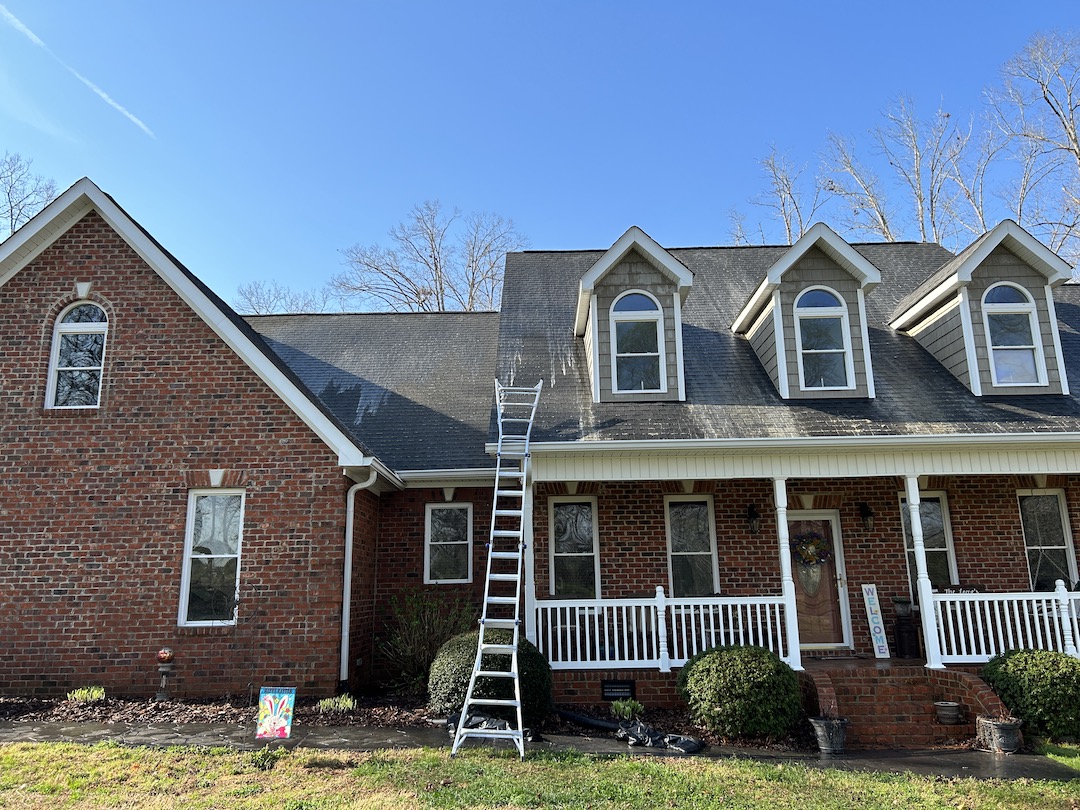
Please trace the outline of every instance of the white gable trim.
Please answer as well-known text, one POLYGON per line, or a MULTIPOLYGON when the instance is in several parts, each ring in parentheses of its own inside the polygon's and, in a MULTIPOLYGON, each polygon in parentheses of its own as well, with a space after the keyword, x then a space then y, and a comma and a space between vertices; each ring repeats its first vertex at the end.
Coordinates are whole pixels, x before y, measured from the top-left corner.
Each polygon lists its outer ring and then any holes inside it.
POLYGON ((969 383, 969 388, 975 396, 982 396, 981 381, 977 354, 975 348, 974 333, 968 289, 966 286, 960 289, 960 315, 965 348, 965 355, 968 367, 969 383))
POLYGON ((1051 287, 1049 284, 1044 287, 1048 316, 1051 326, 1051 331, 1060 381, 1062 395, 1069 395, 1070 391, 1067 378, 1063 353, 1057 322, 1056 309, 1051 287))
POLYGON ((579 295, 575 321, 575 336, 583 336, 589 312, 593 291, 597 283, 632 251, 636 249, 676 284, 679 294, 684 298, 693 282, 693 273, 637 226, 631 226, 582 277, 579 286, 579 295))
POLYGON ((90 210, 95 210, 125 241, 275 393, 339 458, 339 465, 344 467, 369 465, 373 462, 278 368, 247 337, 99 187, 87 178, 83 178, 67 190, 0 246, 0 287, 7 282, 90 210), (55 229, 56 223, 63 224, 60 230, 55 229))
POLYGON ((768 294, 779 286, 783 276, 814 247, 820 249, 855 279, 863 290, 872 289, 880 282, 880 273, 876 267, 824 223, 816 223, 776 262, 767 271, 765 279, 741 310, 731 327, 732 331, 740 334, 745 333, 768 298, 768 294))
POLYGON ((875 380, 873 371, 872 354, 870 346, 864 290, 860 288, 857 292, 858 309, 861 327, 860 331, 863 348, 863 355, 868 395, 870 399, 876 398, 875 380))

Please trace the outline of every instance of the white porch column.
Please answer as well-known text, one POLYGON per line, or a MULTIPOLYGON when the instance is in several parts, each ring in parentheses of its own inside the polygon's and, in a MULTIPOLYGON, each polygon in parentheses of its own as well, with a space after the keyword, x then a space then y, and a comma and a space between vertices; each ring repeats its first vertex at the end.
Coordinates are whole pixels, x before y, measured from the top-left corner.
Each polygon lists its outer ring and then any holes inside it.
POLYGON ((1075 658, 1080 658, 1077 647, 1077 641, 1074 637, 1070 612, 1070 602, 1073 596, 1066 590, 1066 586, 1063 580, 1057 579, 1055 586, 1055 592, 1058 602, 1058 611, 1061 624, 1064 652, 1075 658))
POLYGON ((522 542, 524 546, 524 616, 523 621, 526 640, 538 647, 538 636, 536 606, 535 571, 533 532, 533 483, 530 479, 526 483, 522 507, 523 511, 522 520, 522 542))
POLYGON ((659 671, 666 673, 671 671, 669 643, 667 629, 667 609, 666 598, 663 586, 656 586, 655 607, 655 612, 657 624, 658 654, 658 663, 659 671))
POLYGON ((937 623, 932 596, 932 588, 928 573, 923 533, 920 514, 920 496, 917 476, 906 476, 905 480, 907 500, 917 573, 917 591, 926 657, 926 668, 943 669, 938 639, 937 623))
POLYGON ((796 671, 802 670, 800 640, 794 582, 792 574, 787 507, 786 479, 778 478, 774 480, 774 502, 777 521, 777 528, 779 547, 786 630, 788 645, 788 663, 796 671))

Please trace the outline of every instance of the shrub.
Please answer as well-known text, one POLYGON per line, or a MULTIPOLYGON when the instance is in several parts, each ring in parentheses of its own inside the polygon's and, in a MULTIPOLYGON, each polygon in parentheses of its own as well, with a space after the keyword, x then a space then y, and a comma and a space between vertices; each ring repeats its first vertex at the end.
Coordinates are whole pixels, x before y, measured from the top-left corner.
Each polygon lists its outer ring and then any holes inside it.
POLYGON ((982 676, 1012 713, 1024 720, 1026 730, 1033 734, 1054 739, 1071 738, 1080 740, 1080 661, 1060 652, 1024 649, 1009 651, 993 658, 983 667, 982 676))
POLYGON ((636 700, 632 699, 622 699, 611 702, 610 711, 613 716, 619 720, 627 722, 632 722, 638 719, 644 712, 644 705, 636 700))
POLYGON ((477 618, 476 610, 462 598, 449 600, 424 591, 417 591, 391 599, 389 623, 379 649, 392 680, 387 684, 395 690, 407 694, 421 693, 427 681, 431 665, 440 648, 448 639, 475 626, 477 618))
POLYGON ((89 686, 87 687, 81 687, 67 693, 67 700, 78 703, 93 703, 105 700, 107 694, 103 686, 89 686))
POLYGON ((357 703, 354 697, 348 693, 321 699, 317 703, 317 709, 320 714, 339 715, 347 713, 355 710, 357 703))
POLYGON ((779 738, 789 735, 800 715, 800 695, 797 677, 792 669, 773 653, 761 647, 746 646, 715 647, 689 660, 677 681, 681 692, 689 705, 693 719, 715 733, 725 736, 779 738))
MULTIPOLYGON (((430 711, 441 714, 452 714, 461 710, 474 664, 478 640, 478 630, 455 636, 443 645, 431 666, 428 686, 430 711)), ((522 698, 523 720, 527 726, 535 727, 541 724, 553 709, 553 680, 549 663, 537 648, 522 637, 518 645, 519 678, 522 698)), ((506 678, 486 678, 478 680, 474 696, 508 699, 513 697, 513 680, 506 678)), ((482 665, 484 669, 497 670, 508 668, 508 655, 485 655, 482 665)), ((510 630, 496 630, 485 633, 489 643, 509 643, 513 638, 510 630)), ((486 714, 506 717, 507 713, 484 708, 486 714)))

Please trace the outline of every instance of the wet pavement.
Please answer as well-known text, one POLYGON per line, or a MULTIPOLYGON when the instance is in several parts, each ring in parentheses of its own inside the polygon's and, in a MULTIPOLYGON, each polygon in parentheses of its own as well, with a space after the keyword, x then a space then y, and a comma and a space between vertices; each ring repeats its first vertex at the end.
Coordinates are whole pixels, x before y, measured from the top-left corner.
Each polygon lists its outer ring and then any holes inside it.
MULTIPOLYGON (((527 743, 527 752, 574 750, 591 755, 639 755, 751 759, 764 762, 800 764, 809 767, 900 773, 908 772, 927 776, 1067 781, 1080 779, 1080 772, 1042 756, 1029 754, 996 754, 974 750, 886 751, 860 751, 840 756, 724 747, 706 748, 703 752, 691 755, 666 749, 631 748, 609 736, 548 735, 541 741, 527 743)), ((69 742, 87 744, 110 741, 131 745, 156 746, 186 745, 205 746, 224 746, 242 750, 257 750, 268 743, 254 739, 254 729, 251 725, 158 723, 146 725, 116 724, 21 722, 0 721, 0 744, 19 742, 69 742)), ((331 749, 362 751, 424 747, 445 748, 449 754, 450 737, 444 727, 418 728, 321 727, 296 725, 290 739, 272 743, 286 748, 331 749)), ((488 745, 492 743, 467 741, 466 745, 488 745)))

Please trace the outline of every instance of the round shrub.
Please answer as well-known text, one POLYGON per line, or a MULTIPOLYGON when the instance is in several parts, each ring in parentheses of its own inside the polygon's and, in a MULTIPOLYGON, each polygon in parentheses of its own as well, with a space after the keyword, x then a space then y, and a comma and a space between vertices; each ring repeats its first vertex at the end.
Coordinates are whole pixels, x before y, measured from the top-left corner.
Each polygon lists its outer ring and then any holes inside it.
MULTIPOLYGON (((460 711, 463 705, 477 650, 478 630, 454 636, 442 646, 431 666, 428 685, 430 711, 441 714, 452 714, 460 711)), ((546 719, 553 709, 553 681, 551 669, 545 657, 533 644, 521 637, 518 646, 519 679, 522 697, 523 720, 527 726, 536 727, 546 719)), ((513 698, 513 680, 505 678, 484 678, 478 680, 474 696, 508 699, 513 698)), ((485 655, 482 665, 487 670, 506 670, 509 666, 509 655, 485 655)), ((511 630, 487 631, 486 638, 489 643, 511 643, 512 637, 511 630)), ((507 717, 507 712, 499 712, 493 707, 481 707, 485 714, 507 717)))
POLYGON ((1024 720, 1026 732, 1052 739, 1080 739, 1080 661, 1060 652, 1041 650, 1024 649, 1009 651, 993 658, 984 666, 981 675, 1012 713, 1024 720))
POLYGON ((692 658, 680 673, 677 683, 690 708, 693 719, 715 733, 731 737, 780 738, 789 735, 800 715, 800 693, 796 673, 775 654, 761 647, 745 646, 716 647, 692 658))

